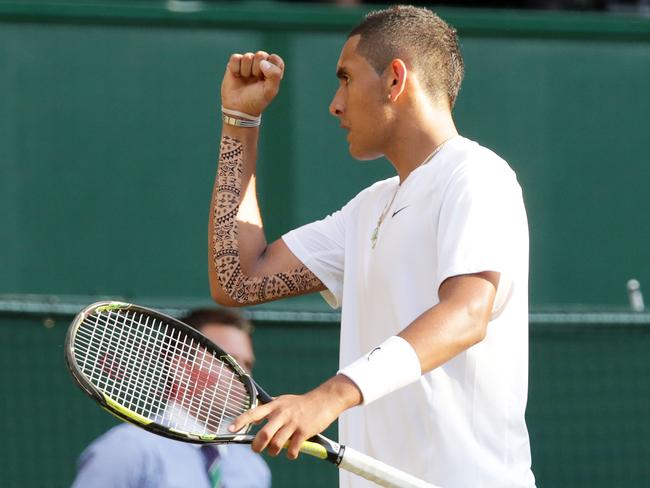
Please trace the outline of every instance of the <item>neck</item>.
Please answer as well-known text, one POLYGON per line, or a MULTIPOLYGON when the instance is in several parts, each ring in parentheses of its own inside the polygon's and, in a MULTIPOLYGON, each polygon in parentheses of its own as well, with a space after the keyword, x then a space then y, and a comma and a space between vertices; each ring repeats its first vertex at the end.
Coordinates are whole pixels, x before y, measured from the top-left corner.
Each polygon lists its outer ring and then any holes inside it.
POLYGON ((408 114, 405 121, 396 120, 395 127, 399 128, 391 139, 390 150, 384 153, 397 171, 401 183, 409 176, 412 171, 424 163, 433 152, 448 140, 457 135, 458 133, 450 113, 444 110, 438 111, 431 110, 423 114, 408 114))

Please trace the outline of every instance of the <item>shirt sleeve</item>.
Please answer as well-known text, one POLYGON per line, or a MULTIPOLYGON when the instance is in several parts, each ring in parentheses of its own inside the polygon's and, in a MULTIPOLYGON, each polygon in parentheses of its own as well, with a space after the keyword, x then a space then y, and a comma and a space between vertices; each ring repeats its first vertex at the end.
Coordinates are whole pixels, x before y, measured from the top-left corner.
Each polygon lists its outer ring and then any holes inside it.
POLYGON ((527 229, 521 191, 514 174, 506 165, 486 164, 474 162, 463 166, 453 175, 444 195, 438 221, 437 238, 437 261, 439 265, 436 281, 436 290, 450 277, 487 271, 500 272, 500 279, 492 314, 492 319, 504 308, 512 292, 514 272, 513 265, 522 252, 527 253, 527 229))
POLYGON ((343 280, 344 274, 346 229, 358 200, 357 196, 340 210, 323 219, 300 227, 282 236, 282 238, 293 254, 313 273, 317 276, 326 287, 326 291, 322 292, 323 297, 332 308, 339 308, 342 302, 343 280))

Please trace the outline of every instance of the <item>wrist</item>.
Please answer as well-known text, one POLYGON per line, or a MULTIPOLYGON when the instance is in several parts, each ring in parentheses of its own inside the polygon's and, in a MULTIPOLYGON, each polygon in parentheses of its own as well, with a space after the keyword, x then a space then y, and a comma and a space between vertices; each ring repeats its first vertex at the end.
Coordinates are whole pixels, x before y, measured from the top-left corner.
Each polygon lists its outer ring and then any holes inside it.
POLYGON ((221 107, 222 116, 222 120, 225 124, 236 127, 247 128, 251 128, 258 127, 261 123, 261 114, 255 115, 225 107, 223 104, 221 107))
POLYGON ((362 403, 362 396, 361 392, 354 382, 344 375, 337 374, 307 394, 313 396, 316 402, 324 408, 330 408, 333 419, 337 417, 344 411, 362 403))
POLYGON ((343 375, 350 379, 357 387, 362 394, 362 405, 367 405, 375 400, 418 380, 421 375, 421 367, 419 359, 415 351, 408 341, 399 336, 392 336, 364 356, 339 371, 339 375, 343 375))

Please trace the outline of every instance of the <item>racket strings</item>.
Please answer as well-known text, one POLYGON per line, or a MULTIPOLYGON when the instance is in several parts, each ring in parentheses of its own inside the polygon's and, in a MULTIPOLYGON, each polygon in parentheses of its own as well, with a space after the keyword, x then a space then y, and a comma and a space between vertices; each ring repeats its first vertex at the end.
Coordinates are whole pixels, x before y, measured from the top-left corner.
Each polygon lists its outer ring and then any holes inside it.
MULTIPOLYGON (((177 361, 174 376, 179 380, 176 382, 181 384, 177 391, 182 391, 182 397, 178 394, 173 398, 176 402, 187 403, 188 396, 187 394, 188 388, 183 388, 183 384, 190 380, 193 376, 193 374, 188 374, 188 368, 178 368, 182 361, 177 361)), ((185 360, 191 359, 188 355, 188 345, 191 349, 192 343, 188 344, 187 341, 181 343, 177 338, 176 342, 181 346, 185 360)), ((146 362, 146 358, 155 357, 150 354, 145 354, 145 362, 139 362, 144 365, 146 369, 151 369, 151 365, 146 362)), ((161 378, 159 372, 153 375, 161 378)), ((170 356, 166 353, 163 357, 164 360, 166 356, 170 356)), ((168 368, 169 366, 169 360, 166 361, 168 368)), ((111 366, 110 370, 114 370, 115 368, 111 366)), ((203 352, 202 356, 205 356, 205 352, 203 352)), ((139 358, 140 360, 142 355, 141 353, 139 358)), ((148 337, 147 340, 152 341, 148 337)))
MULTIPOLYGON (((165 353, 162 359, 162 365, 160 362, 151 364, 151 358, 156 356, 149 351, 145 354, 141 349, 138 353, 135 361, 131 353, 127 358, 127 366, 134 365, 140 369, 136 370, 133 378, 144 378, 145 384, 153 379, 157 379, 159 387, 163 377, 162 373, 173 365, 170 359, 169 349, 165 349, 165 353)), ((134 352, 134 348, 127 348, 128 340, 134 337, 125 337, 122 335, 117 338, 118 351, 127 351, 134 352)), ((233 386, 235 390, 233 396, 242 400, 249 398, 245 389, 240 383, 235 383, 233 386)), ((188 344, 181 343, 179 339, 171 337, 182 349, 182 353, 178 356, 182 356, 184 360, 191 361, 189 354, 188 344)), ((111 357, 111 363, 104 365, 109 371, 115 373, 121 358, 117 357, 111 357)), ((107 349, 99 351, 90 344, 91 352, 95 352, 95 359, 100 357, 100 353, 107 354, 107 349)), ((78 342, 88 346, 88 343, 83 337, 84 330, 80 329, 78 342)), ((177 362, 175 376, 187 373, 184 369, 179 373, 178 368, 181 362, 177 362)), ((207 356, 210 360, 210 369, 212 369, 215 361, 214 356, 207 356)), ((170 337, 165 329, 162 336, 168 338, 170 337)), ((224 397, 223 392, 217 391, 215 395, 224 397)), ((161 388, 154 388, 159 394, 163 394, 161 388)), ((224 372, 222 368, 223 374, 232 374, 227 368, 224 372)), ((154 338, 147 337, 147 342, 153 342, 154 338)), ((93 334, 97 329, 96 322, 92 330, 93 334)), ((156 346, 161 346, 160 340, 156 340, 156 346)), ((206 358, 207 351, 203 350, 203 357, 206 358)), ((223 369, 223 362, 216 360, 221 366, 223 369)), ((155 327, 150 327, 149 332, 153 331, 155 327)), ((92 372, 83 371, 92 376, 92 372)), ((94 367, 94 371, 99 372, 98 368, 94 367)), ((105 321, 100 323, 106 325, 105 321)), ((202 395, 205 396, 205 390, 202 395)))
POLYGON ((76 342, 87 346, 87 356, 93 356, 94 360, 89 369, 82 369, 95 385, 113 398, 119 392, 123 393, 121 400, 124 406, 133 410, 139 394, 140 401, 148 402, 152 408, 150 412, 144 411, 140 413, 151 419, 151 414, 164 405, 164 392, 158 384, 162 381, 164 369, 159 364, 151 363, 156 354, 142 347, 138 349, 129 346, 129 340, 134 341, 136 337, 132 334, 126 335, 123 330, 116 338, 115 334, 116 328, 108 329, 111 324, 96 317, 92 330, 91 336, 99 330, 101 335, 93 342, 87 343, 83 340, 85 330, 82 326, 76 342), (156 388, 152 386, 155 378, 159 378, 156 388), (153 395, 142 398, 144 391, 153 395), (107 338, 107 330, 111 331, 107 338), (129 376, 128 371, 134 372, 129 376))
MULTIPOLYGON (((168 398, 177 403, 191 407, 192 413, 201 420, 209 418, 208 413, 214 410, 214 400, 224 402, 230 395, 230 403, 226 403, 225 413, 230 413, 235 416, 242 412, 228 408, 235 399, 248 405, 248 397, 245 392, 241 391, 242 385, 238 383, 229 384, 229 392, 225 393, 220 389, 215 390, 209 386, 205 380, 201 381, 200 376, 195 382, 194 387, 201 391, 199 406, 189 401, 187 393, 193 386, 185 387, 192 378, 192 374, 188 374, 186 369, 181 369, 179 374, 177 362, 176 372, 171 375, 167 374, 168 378, 176 378, 179 386, 170 393, 168 388, 162 388, 170 382, 163 382, 163 376, 159 369, 152 374, 145 374, 141 371, 136 371, 136 375, 131 375, 130 378, 143 378, 145 386, 155 393, 153 400, 163 400, 168 398), (203 403, 206 398, 212 398, 210 409, 206 409, 203 403), (153 388, 151 387, 150 378, 157 378, 157 382, 153 388)), ((127 394, 142 396, 142 391, 138 384, 128 380, 122 385, 127 394)), ((90 374, 95 384, 108 394, 114 394, 115 390, 110 382, 100 383, 100 376, 90 374)), ((114 363, 119 363, 120 358, 113 358, 111 363, 104 366, 110 374, 123 373, 114 363)), ((154 368, 145 362, 153 356, 138 354, 140 361, 136 363, 127 358, 132 364, 145 365, 145 370, 154 368)), ((223 372, 224 364, 220 361, 216 361, 223 372)), ((127 400, 123 403, 130 408, 134 407, 127 400)), ((211 365, 209 369, 213 370, 214 359, 210 357, 211 365)), ((150 418, 152 412, 143 412, 150 418)), ((170 366, 169 360, 166 367, 170 366)), ((234 375, 228 375, 234 379, 234 375)), ((225 372, 230 372, 226 368, 225 372)), ((152 409, 154 414, 156 409, 152 409)))
MULTIPOLYGON (((181 386, 181 390, 185 391, 182 397, 176 396, 175 401, 183 404, 187 404, 190 407, 196 407, 192 403, 188 402, 187 388, 183 389, 181 386)), ((118 362, 120 358, 113 357, 111 363, 104 365, 104 370, 108 370, 109 372, 114 374, 117 368, 116 368, 114 363, 118 362)), ((202 416, 200 412, 194 412, 195 408, 190 408, 192 414, 199 417, 200 420, 202 416)), ((182 422, 180 426, 176 425, 176 427, 183 427, 187 426, 187 417, 184 422, 182 422)), ((151 367, 147 363, 145 358, 144 362, 140 362, 141 366, 143 363, 145 367, 151 367)), ((185 343, 183 343, 185 353, 187 354, 187 347, 188 345, 186 341, 185 343)), ((106 388, 109 393, 115 393, 114 389, 106 388)), ((127 405, 132 408, 134 405, 126 401, 127 405)), ((118 339, 122 345, 124 342, 121 337, 118 339)), ((178 377, 178 367, 175 376, 178 377)), ((151 358, 150 354, 144 356, 147 357, 151 358)), ((114 333, 111 337, 115 339, 114 333)), ((137 355, 141 358, 142 354, 137 355)), ((183 380, 181 376, 181 384, 183 380)), ((176 424, 180 424, 177 420, 176 424)), ((129 386, 127 382, 127 387, 129 386)), ((146 411, 142 413, 147 413, 146 411)), ((224 416, 222 413, 222 417, 224 416)))
POLYGON ((169 427, 199 434, 227 434, 226 423, 249 408, 251 402, 247 389, 236 374, 213 352, 208 351, 193 338, 168 324, 137 312, 111 311, 107 313, 96 313, 86 318, 80 326, 75 337, 75 359, 84 375, 99 389, 122 406, 148 419, 169 427))

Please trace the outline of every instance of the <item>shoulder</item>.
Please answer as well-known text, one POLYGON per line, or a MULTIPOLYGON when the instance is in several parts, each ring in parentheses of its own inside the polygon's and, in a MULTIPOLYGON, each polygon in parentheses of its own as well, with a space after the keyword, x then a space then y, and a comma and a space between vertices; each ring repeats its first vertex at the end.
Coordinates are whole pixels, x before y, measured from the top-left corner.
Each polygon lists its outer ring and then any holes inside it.
POLYGON ((372 201, 378 198, 382 198, 387 193, 394 191, 395 187, 399 180, 397 176, 396 176, 375 182, 358 193, 346 206, 357 207, 358 205, 372 201))
POLYGON ((331 214, 329 217, 336 216, 338 220, 343 222, 348 221, 354 221, 358 211, 358 209, 373 202, 378 199, 383 199, 387 193, 393 191, 398 180, 397 176, 376 182, 362 190, 358 193, 339 210, 331 214))
POLYGON ((253 451, 248 444, 229 444, 226 448, 226 454, 223 458, 244 464, 255 469, 260 469, 263 471, 268 471, 269 469, 266 463, 261 455, 253 451))
POLYGON ((184 450, 192 446, 159 436, 125 422, 111 429, 91 443, 82 455, 90 454, 95 457, 107 457, 125 462, 132 462, 137 459, 142 460, 143 458, 154 459, 158 458, 169 452, 172 456, 178 454, 177 451, 184 450))
POLYGON ((112 428, 96 439, 90 446, 113 446, 123 445, 133 447, 147 445, 150 441, 149 436, 153 435, 139 428, 129 424, 124 423, 112 428))
POLYGON ((437 182, 437 187, 443 196, 444 201, 450 199, 455 200, 462 194, 466 192, 506 197, 515 197, 521 194, 521 190, 516 174, 504 159, 491 150, 463 137, 458 136, 445 148, 440 161, 434 167, 429 169, 430 178, 437 182))
POLYGON ((459 136, 457 141, 450 148, 449 155, 451 162, 451 176, 457 178, 487 178, 487 182, 516 182, 516 174, 504 159, 491 150, 469 139, 459 136))
POLYGON ((166 486, 200 486, 204 476, 203 465, 204 461, 200 450, 194 445, 155 435, 129 424, 120 424, 98 438, 84 450, 79 459, 77 476, 74 487, 92 486, 98 488, 166 486))
POLYGON ((386 193, 394 190, 396 184, 399 184, 399 176, 395 176, 376 182, 358 194, 364 198, 373 198, 379 195, 380 196, 386 193))
POLYGON ((142 458, 147 457, 151 451, 153 446, 153 441, 148 438, 145 434, 152 435, 134 426, 127 424, 121 424, 111 429, 93 441, 81 454, 79 462, 82 465, 91 460, 94 462, 106 462, 123 464, 127 464, 141 462, 142 458))
POLYGON ((142 435, 148 433, 125 423, 111 429, 91 443, 82 453, 78 461, 78 472, 72 487, 95 486, 99 488, 109 487, 153 486, 159 477, 158 473, 160 466, 154 449, 151 449, 147 437, 142 435), (154 484, 148 484, 151 480, 154 484))

